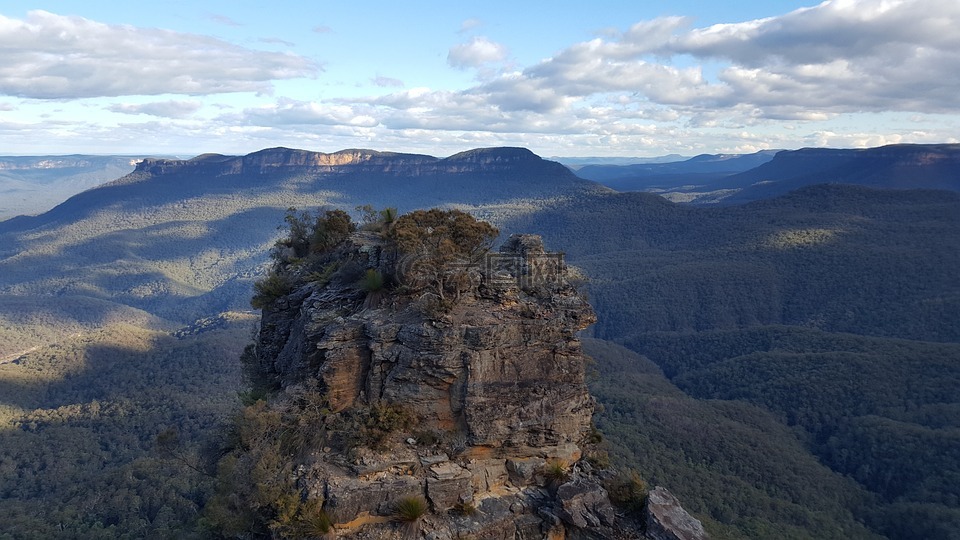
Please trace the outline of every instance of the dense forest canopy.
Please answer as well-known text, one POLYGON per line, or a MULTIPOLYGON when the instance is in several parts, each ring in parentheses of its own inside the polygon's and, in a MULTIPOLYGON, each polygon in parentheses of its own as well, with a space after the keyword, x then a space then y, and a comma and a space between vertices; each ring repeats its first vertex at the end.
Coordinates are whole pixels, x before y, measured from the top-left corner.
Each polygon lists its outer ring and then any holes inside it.
MULTIPOLYGON (((539 227, 549 242, 566 250, 570 259, 591 277, 590 294, 599 316, 593 335, 618 342, 654 362, 677 387, 703 403, 724 404, 727 412, 749 404, 792 430, 780 432, 796 438, 833 473, 855 480, 868 495, 867 504, 843 503, 846 509, 876 532, 894 538, 953 538, 960 529, 960 453, 960 281, 960 197, 952 193, 928 191, 886 191, 852 186, 820 185, 802 189, 783 197, 735 207, 699 209, 670 204, 652 195, 639 193, 597 197, 518 219, 510 227, 539 227)), ((664 465, 650 452, 623 451, 624 461, 643 470, 657 470, 664 465)), ((611 439, 649 437, 639 419, 636 428, 625 422, 606 424, 611 439)), ((639 398, 624 414, 642 415, 650 403, 639 398)), ((725 514, 714 507, 710 512, 731 525, 744 510, 725 514)), ((684 497, 698 498, 698 488, 692 483, 680 490, 684 497)), ((741 525, 739 535, 766 537, 741 525)), ((724 466, 704 464, 713 474, 724 466)), ((686 449, 670 459, 685 459, 686 449)))
MULTIPOLYGON (((594 390, 603 409, 597 418, 615 465, 639 470, 649 483, 667 485, 721 538, 955 538, 960 528, 960 456, 960 395, 955 391, 960 381, 960 198, 947 192, 878 190, 822 184, 778 198, 729 208, 690 208, 644 193, 618 194, 596 192, 528 207, 497 222, 503 232, 538 232, 590 278, 590 299, 599 315, 592 352, 597 363, 594 390)), ((250 336, 248 318, 177 335, 110 326, 95 338, 88 328, 120 319, 155 323, 152 313, 189 318, 191 313, 233 305, 228 296, 249 286, 240 279, 203 294, 192 273, 170 263, 170 293, 131 297, 135 307, 30 338, 38 342, 62 337, 60 345, 40 347, 0 366, 0 406, 5 428, 0 434, 0 508, 5 516, 0 538, 204 536, 200 510, 216 491, 209 450, 223 446, 218 430, 240 406, 238 355, 250 336)), ((300 279, 329 279, 322 248, 354 226, 378 231, 398 215, 325 209, 308 214, 293 213, 287 223, 288 238, 272 251, 291 271, 258 281, 254 302, 270 302, 300 279)), ((147 286, 111 267, 110 249, 132 254, 119 267, 141 264, 146 248, 129 243, 135 232, 113 231, 82 247, 98 273, 94 297, 80 297, 76 284, 64 289, 59 308, 101 312, 111 286, 121 286, 127 296, 147 286)), ((212 237, 186 229, 196 240, 171 241, 179 229, 164 226, 153 230, 163 247, 182 257, 255 217, 274 216, 269 231, 241 229, 239 236, 269 248, 278 213, 264 208, 214 222, 212 237)), ((392 276, 356 276, 358 285, 372 291, 391 285, 392 276)), ((14 339, 37 321, 5 321, 0 331, 14 339)), ((0 298, 8 306, 24 305, 26 295, 0 298)), ((442 285, 443 294, 456 297, 455 281, 442 285)), ((48 298, 38 303, 55 316, 57 306, 48 298)), ((57 253, 68 259, 79 248, 65 247, 57 253)), ((485 246, 495 232, 478 229, 485 246)), ((5 279, 27 274, 22 267, 5 279)))

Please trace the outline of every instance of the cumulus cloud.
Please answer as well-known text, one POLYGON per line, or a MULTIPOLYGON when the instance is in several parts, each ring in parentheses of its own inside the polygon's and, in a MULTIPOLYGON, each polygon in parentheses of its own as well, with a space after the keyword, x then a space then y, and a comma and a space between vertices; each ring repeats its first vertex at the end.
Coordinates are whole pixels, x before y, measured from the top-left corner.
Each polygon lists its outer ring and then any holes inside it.
POLYGON ((200 109, 201 105, 200 101, 190 100, 181 101, 175 100, 155 102, 140 104, 127 104, 125 103, 112 105, 106 108, 111 111, 126 114, 143 114, 160 117, 171 118, 187 118, 200 109))
POLYGON ((479 36, 471 39, 470 41, 453 46, 449 51, 447 59, 449 65, 458 69, 477 68, 492 63, 503 61, 507 56, 508 52, 505 46, 492 41, 485 37, 479 36))
POLYGON ((23 21, 0 16, 0 50, 4 51, 4 59, 0 66, 0 94, 39 99, 56 99, 137 95, 177 94, 200 95, 245 91, 269 92, 273 80, 314 76, 321 69, 315 62, 296 55, 253 50, 210 37, 149 28, 105 24, 78 17, 62 16, 43 11, 31 11, 23 21))
MULTIPOLYGON (((412 140, 427 144, 506 144, 556 148, 595 147, 618 153, 641 147, 648 153, 699 153, 705 151, 741 151, 769 147, 873 145, 899 141, 942 142, 954 136, 951 123, 940 119, 911 133, 877 127, 876 133, 843 132, 829 121, 843 115, 875 121, 881 112, 919 113, 924 119, 960 111, 960 32, 960 3, 955 0, 833 0, 776 17, 698 28, 686 17, 666 17, 638 23, 565 48, 548 58, 524 67, 506 66, 508 48, 485 37, 466 38, 449 50, 447 61, 455 69, 477 69, 477 81, 459 89, 408 88, 403 81, 378 75, 368 82, 389 89, 388 94, 330 99, 321 102, 276 98, 271 104, 221 116, 210 121, 208 132, 264 140, 359 140, 401 149, 412 140)), ((105 85, 106 96, 159 93, 200 94, 239 88, 268 89, 272 79, 316 74, 319 68, 303 58, 253 51, 206 37, 107 25, 35 12, 24 22, 0 18, 0 50, 13 51, 0 62, 0 94, 35 97, 82 96, 84 89, 105 85), (166 64, 175 60, 186 79, 180 82, 166 64), (20 27, 30 25, 38 30, 32 42, 20 27), (217 90, 188 91, 192 84, 217 90), (191 53, 206 48, 203 59, 191 53)), ((194 101, 111 105, 111 111, 175 119, 189 117, 194 101)), ((170 120, 162 123, 190 130, 193 123, 170 120)))
POLYGON ((664 55, 690 55, 699 59, 729 62, 730 66, 721 72, 719 83, 732 90, 724 103, 751 103, 763 108, 795 108, 816 109, 820 114, 860 111, 891 111, 952 112, 960 108, 960 36, 954 29, 960 24, 960 4, 954 0, 834 0, 777 17, 691 30, 642 48, 649 52, 664 55))
POLYGON ((235 124, 248 124, 264 126, 311 125, 366 127, 374 127, 380 123, 377 119, 358 110, 358 107, 338 104, 326 104, 282 98, 275 104, 244 110, 241 117, 233 116, 224 117, 219 120, 235 124))
MULTIPOLYGON (((777 17, 694 29, 691 18, 669 17, 640 22, 627 29, 573 45, 517 72, 489 72, 474 86, 456 91, 413 88, 377 97, 340 99, 334 104, 299 103, 253 113, 249 122, 313 122, 326 125, 363 126, 408 134, 480 132, 506 136, 585 138, 596 144, 651 144, 657 137, 690 137, 693 129, 703 138, 716 137, 720 130, 732 133, 727 149, 808 143, 799 132, 789 140, 769 131, 757 132, 762 126, 826 122, 843 114, 907 111, 925 113, 956 112, 960 105, 960 35, 949 29, 960 25, 960 2, 939 0, 834 0, 777 17)), ((484 37, 475 37, 449 50, 448 63, 455 68, 481 68, 506 60, 507 48, 484 37)), ((835 140, 854 146, 866 141, 897 140, 895 135, 879 135, 870 139, 859 136, 835 140)), ((927 140, 918 131, 909 140, 927 140)), ((675 142, 670 151, 683 151, 675 142)))

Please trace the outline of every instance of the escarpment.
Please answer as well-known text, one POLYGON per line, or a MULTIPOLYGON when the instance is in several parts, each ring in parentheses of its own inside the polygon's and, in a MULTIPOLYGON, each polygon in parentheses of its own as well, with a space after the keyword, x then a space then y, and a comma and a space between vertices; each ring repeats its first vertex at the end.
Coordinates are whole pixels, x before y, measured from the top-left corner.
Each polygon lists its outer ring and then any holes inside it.
MULTIPOLYGON (((355 274, 372 270, 386 276, 395 275, 396 253, 372 235, 355 235, 342 248, 339 263, 346 271, 346 283, 337 279, 328 284, 308 283, 264 313, 260 341, 262 366, 287 385, 307 379, 319 380, 333 411, 383 402, 401 404, 413 414, 422 428, 462 434, 471 448, 488 450, 503 456, 527 457, 532 454, 574 462, 580 455, 577 445, 589 431, 593 405, 584 382, 584 359, 576 333, 595 321, 593 311, 556 268, 533 295, 513 282, 517 277, 501 269, 468 268, 469 278, 477 281, 450 310, 433 317, 426 312, 433 293, 425 292, 416 298, 366 291, 354 285, 355 274), (371 304, 369 297, 380 295, 379 305, 371 304)), ((527 264, 525 257, 544 256, 542 245, 537 253, 522 254, 508 249, 490 257, 491 262, 527 264)))
POLYGON ((594 312, 576 288, 561 255, 547 252, 538 236, 514 235, 497 252, 485 251, 497 231, 460 212, 422 211, 370 230, 346 234, 330 249, 297 257, 295 241, 277 247, 277 287, 258 286, 264 311, 255 358, 248 358, 255 384, 276 389, 273 397, 247 407, 239 432, 240 443, 226 473, 245 478, 222 492, 214 507, 229 515, 230 506, 252 508, 256 518, 221 519, 225 532, 242 522, 274 538, 327 535, 360 538, 426 537, 431 538, 642 538, 640 516, 617 515, 604 486, 613 474, 597 471, 584 450, 594 435, 590 422, 595 405, 583 380, 586 360, 576 333, 596 321, 594 312))

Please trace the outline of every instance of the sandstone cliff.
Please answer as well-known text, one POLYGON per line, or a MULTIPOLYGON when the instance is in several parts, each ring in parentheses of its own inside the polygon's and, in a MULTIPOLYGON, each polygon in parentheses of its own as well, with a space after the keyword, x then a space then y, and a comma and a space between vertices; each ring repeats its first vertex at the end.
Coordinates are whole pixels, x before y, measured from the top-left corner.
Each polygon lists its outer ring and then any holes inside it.
MULTIPOLYGON (((296 492, 293 503, 272 503, 270 533, 274 537, 303 536, 304 526, 331 536, 362 538, 425 537, 430 538, 643 538, 640 516, 626 517, 614 508, 603 485, 612 473, 599 472, 584 457, 594 405, 584 382, 585 359, 576 333, 596 321, 592 309, 571 283, 571 274, 560 255, 546 252, 539 237, 515 235, 497 253, 442 270, 458 274, 457 300, 439 307, 431 290, 410 286, 410 276, 421 261, 404 254, 378 233, 360 232, 305 268, 285 269, 297 275, 296 286, 264 307, 254 372, 283 389, 272 410, 283 426, 280 437, 296 438, 298 445, 276 445, 293 465, 282 469, 287 488, 296 492), (424 508, 407 516, 404 505, 419 502, 424 508), (363 276, 383 278, 371 287, 363 276)), ((251 450, 237 460, 240 468, 263 469, 263 451, 251 450)), ((248 436, 252 448, 263 437, 248 436)))
POLYGON ((137 172, 155 175, 191 171, 214 177, 247 174, 289 173, 296 172, 315 174, 346 174, 371 173, 401 176, 413 176, 477 172, 492 173, 523 170, 527 168, 544 168, 555 174, 570 174, 561 164, 543 160, 525 148, 503 148, 470 150, 443 159, 425 155, 407 154, 360 149, 351 149, 328 153, 286 148, 270 148, 242 156, 226 156, 214 154, 206 154, 187 160, 147 158, 137 165, 137 172))

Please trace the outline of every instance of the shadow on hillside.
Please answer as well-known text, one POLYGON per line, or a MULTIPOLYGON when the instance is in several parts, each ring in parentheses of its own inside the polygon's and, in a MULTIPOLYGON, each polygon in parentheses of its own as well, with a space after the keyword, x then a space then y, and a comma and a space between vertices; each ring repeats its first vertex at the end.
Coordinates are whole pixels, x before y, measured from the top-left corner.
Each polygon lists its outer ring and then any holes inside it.
POLYGON ((192 537, 176 530, 193 527, 209 486, 209 480, 158 449, 155 442, 159 433, 173 429, 179 436, 178 454, 200 465, 199 448, 219 439, 221 427, 238 406, 237 393, 240 386, 239 353, 250 333, 246 324, 235 323, 227 328, 180 340, 156 332, 117 327, 93 343, 78 342, 55 350, 55 359, 31 353, 21 367, 25 370, 59 371, 60 378, 48 383, 0 380, 0 402, 29 409, 16 427, 0 430, 0 513, 6 516, 3 531, 18 537, 83 537, 111 538, 123 534, 144 537, 192 537), (154 529, 165 529, 167 533, 147 534, 154 529))
POLYGON ((0 284, 60 296, 68 295, 96 297, 142 309, 161 316, 183 319, 177 305, 190 303, 188 317, 198 313, 200 298, 228 307, 246 306, 247 298, 226 298, 231 294, 249 295, 249 281, 258 266, 267 261, 270 247, 282 224, 285 208, 257 207, 238 212, 226 218, 204 222, 176 222, 159 224, 142 229, 110 231, 62 249, 56 254, 27 255, 3 268, 0 284), (233 282, 239 277, 246 279, 240 285, 233 282))
POLYGON ((888 192, 853 186, 813 186, 778 199, 725 208, 699 208, 672 204, 652 194, 634 193, 584 198, 509 221, 503 229, 542 234, 548 248, 566 252, 568 263, 585 269, 590 277, 589 292, 599 307, 598 337, 614 339, 648 331, 688 331, 762 324, 794 324, 838 332, 939 341, 960 341, 960 284, 955 275, 960 263, 960 196, 923 191, 888 192))

